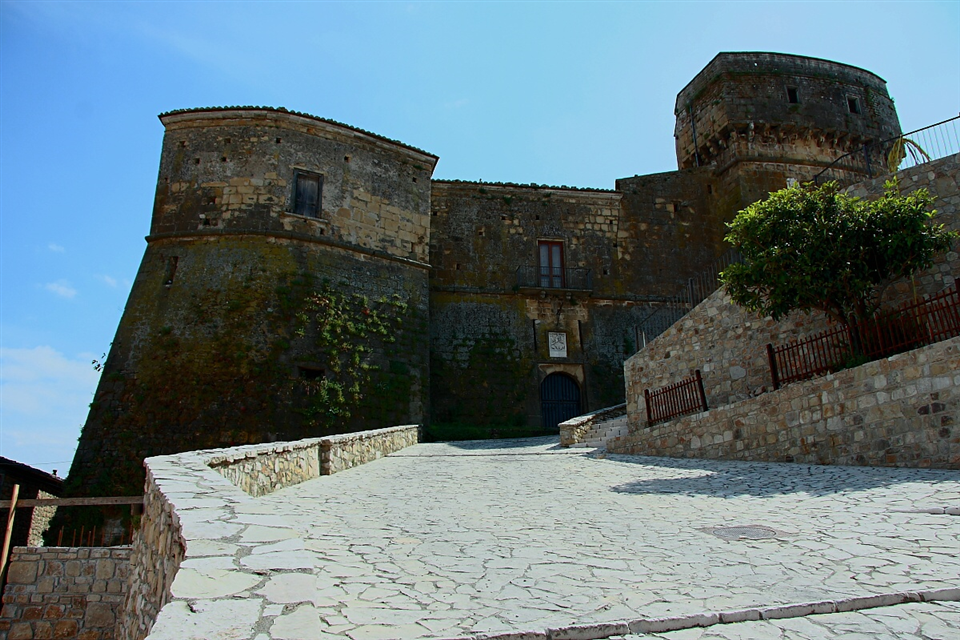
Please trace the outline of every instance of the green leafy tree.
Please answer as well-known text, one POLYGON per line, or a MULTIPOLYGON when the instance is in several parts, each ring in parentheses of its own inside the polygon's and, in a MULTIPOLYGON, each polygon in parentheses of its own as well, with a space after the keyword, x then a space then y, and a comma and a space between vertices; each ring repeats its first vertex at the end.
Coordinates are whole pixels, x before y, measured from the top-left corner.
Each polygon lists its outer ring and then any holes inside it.
POLYGON ((844 194, 837 183, 832 182, 819 186, 799 185, 779 191, 741 211, 729 226, 730 232, 726 239, 741 252, 745 261, 729 266, 720 278, 734 301, 745 308, 778 319, 793 311, 821 310, 836 321, 852 326, 871 317, 879 308, 884 289, 894 281, 931 266, 936 255, 949 249, 959 235, 933 223, 932 198, 923 188, 901 197, 895 182, 888 182, 883 196, 875 200, 865 200, 844 194))

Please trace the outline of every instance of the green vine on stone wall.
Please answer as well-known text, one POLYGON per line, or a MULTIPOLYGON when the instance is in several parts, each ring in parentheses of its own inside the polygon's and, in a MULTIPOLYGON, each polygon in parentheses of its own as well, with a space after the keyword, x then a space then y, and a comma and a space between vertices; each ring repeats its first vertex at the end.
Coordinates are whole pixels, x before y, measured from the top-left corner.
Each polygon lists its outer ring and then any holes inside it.
POLYGON ((306 298, 303 310, 296 315, 299 324, 295 333, 302 338, 314 333, 316 352, 324 357, 324 363, 329 373, 313 379, 301 379, 296 382, 307 399, 299 410, 310 426, 322 426, 337 420, 348 418, 364 398, 363 391, 370 386, 372 372, 378 370, 379 366, 371 362, 377 343, 386 344, 395 342, 394 331, 399 329, 408 305, 397 294, 372 301, 365 295, 342 292, 346 287, 344 283, 337 289, 325 280, 318 289, 306 298))

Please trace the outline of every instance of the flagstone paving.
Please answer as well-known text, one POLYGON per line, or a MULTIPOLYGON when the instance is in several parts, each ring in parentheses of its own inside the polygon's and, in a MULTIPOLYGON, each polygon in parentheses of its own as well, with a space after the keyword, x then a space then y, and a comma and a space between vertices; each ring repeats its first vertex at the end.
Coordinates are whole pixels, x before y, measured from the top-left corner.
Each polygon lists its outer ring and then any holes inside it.
MULTIPOLYGON (((947 514, 960 507, 960 472, 689 460, 614 455, 559 447, 554 438, 534 440, 421 444, 366 465, 283 489, 262 498, 231 522, 247 524, 240 540, 263 542, 241 564, 271 578, 253 595, 266 603, 258 620, 273 620, 257 640, 296 638, 449 638, 648 618, 680 616, 885 594, 960 587, 960 516, 947 514), (758 538, 720 538, 724 527, 748 527, 738 531, 758 538)), ((651 636, 671 640, 726 638, 923 638, 960 637, 960 609, 955 602, 926 602, 776 620, 717 625, 651 636)), ((223 577, 195 588, 215 592, 223 577)))

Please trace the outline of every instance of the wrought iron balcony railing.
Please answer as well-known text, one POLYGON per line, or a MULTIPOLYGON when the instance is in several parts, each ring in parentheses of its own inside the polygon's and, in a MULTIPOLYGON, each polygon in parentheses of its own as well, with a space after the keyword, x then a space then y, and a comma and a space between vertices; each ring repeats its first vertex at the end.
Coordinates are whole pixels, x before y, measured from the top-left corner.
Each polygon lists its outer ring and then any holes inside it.
POLYGON ((591 270, 586 268, 557 268, 533 266, 520 266, 517 270, 517 287, 522 288, 533 288, 588 291, 592 290, 592 277, 591 270))

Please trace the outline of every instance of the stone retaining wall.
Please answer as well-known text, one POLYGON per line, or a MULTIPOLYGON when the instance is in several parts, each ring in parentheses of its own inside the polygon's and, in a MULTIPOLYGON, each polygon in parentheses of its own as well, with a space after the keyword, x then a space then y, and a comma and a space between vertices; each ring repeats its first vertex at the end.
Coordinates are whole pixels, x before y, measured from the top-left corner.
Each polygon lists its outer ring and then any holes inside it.
POLYGON ((114 639, 118 610, 123 602, 128 576, 131 547, 87 548, 65 547, 16 547, 12 550, 0 621, 0 636, 9 640, 52 638, 64 640, 110 640, 114 639))
POLYGON ((832 464, 923 467, 960 469, 960 337, 812 380, 795 383, 761 396, 646 428, 631 429, 630 435, 608 441, 607 447, 610 452, 643 455, 832 464))
POLYGON ((568 447, 581 442, 584 436, 595 424, 616 418, 626 414, 626 403, 617 405, 575 417, 559 424, 560 434, 560 445, 568 447))
MULTIPOLYGON (((240 582, 254 584, 266 580, 261 574, 243 567, 241 560, 258 542, 237 544, 235 537, 250 522, 237 514, 258 512, 254 499, 287 486, 345 470, 372 461, 418 442, 420 428, 417 424, 290 442, 269 443, 148 458, 144 463, 147 469, 143 520, 132 549, 130 581, 117 630, 118 640, 140 640, 147 638, 166 604, 183 605, 183 595, 189 592, 189 587, 176 588, 175 579, 188 570, 180 568, 182 563, 196 557, 218 556, 222 566, 234 567, 240 582)), ((195 577, 191 574, 176 584, 187 583, 195 577)), ((174 637, 168 627, 161 637, 174 637)))

